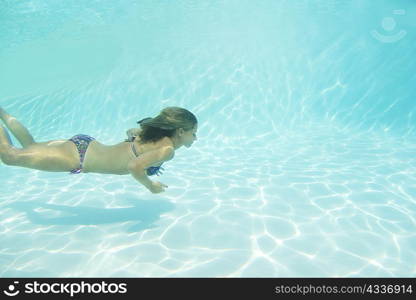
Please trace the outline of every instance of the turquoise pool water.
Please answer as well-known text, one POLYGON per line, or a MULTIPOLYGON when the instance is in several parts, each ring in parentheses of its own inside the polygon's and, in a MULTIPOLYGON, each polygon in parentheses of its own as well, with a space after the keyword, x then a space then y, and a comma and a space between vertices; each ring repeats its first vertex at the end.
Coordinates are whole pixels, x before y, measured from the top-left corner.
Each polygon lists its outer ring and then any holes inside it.
POLYGON ((87 1, 41 0, 21 1, 3 0, 0 10, 0 105, 24 123, 38 141, 67 138, 79 133, 88 134, 107 144, 119 143, 138 119, 155 115, 165 106, 183 106, 199 117, 199 138, 190 149, 178 149, 175 159, 165 164, 165 173, 157 179, 170 186, 164 194, 151 194, 130 176, 54 173, 0 165, 0 277, 281 277, 413 277, 416 273, 416 115, 415 89, 416 84, 415 37, 416 2, 412 1, 366 1, 362 0, 290 1, 213 1, 187 0, 173 1, 103 0, 87 1))

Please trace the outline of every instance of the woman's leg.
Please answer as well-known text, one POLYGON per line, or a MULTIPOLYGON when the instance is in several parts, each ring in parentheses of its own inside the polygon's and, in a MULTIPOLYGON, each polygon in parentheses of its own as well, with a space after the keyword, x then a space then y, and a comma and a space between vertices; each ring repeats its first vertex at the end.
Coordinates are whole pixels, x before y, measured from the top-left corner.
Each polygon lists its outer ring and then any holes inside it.
MULTIPOLYGON (((19 137, 23 138, 23 142, 19 140, 25 147, 22 149, 16 148, 12 145, 6 128, 0 125, 0 159, 7 165, 18 166, 46 171, 59 172, 65 172, 78 167, 79 165, 79 155, 76 147, 73 142, 66 140, 61 140, 38 143, 32 142, 28 145, 31 136, 21 124, 12 120, 11 122, 15 129, 17 129, 19 137), (25 129, 28 135, 25 136, 25 129)), ((6 115, 6 119, 10 122, 10 118, 6 115)), ((3 116, 5 115, 3 110, 3 116)), ((16 138, 18 137, 15 133, 16 138)))
MULTIPOLYGON (((7 143, 0 143, 0 157, 4 164, 13 166, 17 166, 45 171, 58 172, 67 172, 78 167, 79 165, 79 156, 75 144, 70 141, 62 140, 58 141, 53 141, 42 143, 35 143, 26 148, 16 148, 7 143)), ((5 140, 5 135, 2 133, 6 130, 0 125, 0 142, 5 140)))
POLYGON ((9 135, 6 128, 3 127, 5 126, 0 125, 0 160, 6 164, 10 164, 8 163, 11 162, 12 156, 11 158, 10 151, 12 148, 12 143, 9 135))
POLYGON ((32 144, 35 143, 34 139, 27 129, 27 128, 14 117, 8 114, 5 110, 0 107, 0 118, 11 132, 17 139, 19 141, 23 148, 27 147, 32 144))

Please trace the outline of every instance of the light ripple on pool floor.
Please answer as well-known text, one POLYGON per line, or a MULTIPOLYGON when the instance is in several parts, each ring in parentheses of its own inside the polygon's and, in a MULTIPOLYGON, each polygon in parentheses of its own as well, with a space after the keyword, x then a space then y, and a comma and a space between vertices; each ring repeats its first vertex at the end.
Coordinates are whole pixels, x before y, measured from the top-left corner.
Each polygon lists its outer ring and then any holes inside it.
MULTIPOLYGON (((66 174, 48 173, 2 166, 2 175, 8 179, 0 204, 0 262, 1 276, 272 276, 411 276, 415 273, 410 264, 416 261, 415 178, 410 170, 416 166, 402 162, 410 158, 406 155, 400 158, 401 144, 386 144, 386 151, 367 151, 373 143, 381 147, 382 141, 349 138, 348 143, 340 142, 336 152, 313 141, 313 135, 292 140, 296 147, 276 143, 274 147, 280 149, 276 156, 263 157, 260 149, 241 146, 247 156, 208 161, 198 164, 198 157, 205 157, 203 152, 189 158, 181 157, 167 164, 165 174, 157 179, 170 185, 166 194, 151 195, 128 176, 88 174, 73 178, 66 174), (16 182, 21 186, 17 192, 13 187, 16 182), (383 164, 376 155, 383 155, 383 164)), ((227 157, 227 150, 217 150, 216 155, 227 157)), ((202 151, 212 153, 212 149, 202 147, 202 151)))

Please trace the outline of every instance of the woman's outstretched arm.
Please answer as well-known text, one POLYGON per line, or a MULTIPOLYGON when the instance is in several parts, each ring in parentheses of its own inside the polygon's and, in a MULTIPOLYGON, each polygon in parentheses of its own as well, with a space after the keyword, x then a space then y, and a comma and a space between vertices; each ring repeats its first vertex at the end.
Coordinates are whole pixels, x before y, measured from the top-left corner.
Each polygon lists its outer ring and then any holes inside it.
POLYGON ((160 164, 166 161, 171 160, 174 156, 174 149, 171 145, 157 149, 141 154, 140 156, 131 160, 128 165, 128 169, 132 176, 143 185, 153 193, 160 193, 164 191, 164 187, 168 187, 160 182, 155 182, 150 180, 146 174, 146 169, 154 165, 160 164))

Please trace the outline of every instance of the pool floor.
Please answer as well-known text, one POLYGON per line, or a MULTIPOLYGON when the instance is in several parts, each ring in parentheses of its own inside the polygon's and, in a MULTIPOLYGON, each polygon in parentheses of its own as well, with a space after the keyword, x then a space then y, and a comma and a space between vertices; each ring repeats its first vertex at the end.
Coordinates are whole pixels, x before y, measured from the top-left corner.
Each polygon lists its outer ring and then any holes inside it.
POLYGON ((0 165, 3 191, 0 197, 0 277, 253 277, 413 277, 416 273, 416 197, 415 146, 406 140, 367 133, 361 134, 322 125, 292 132, 278 138, 270 136, 255 139, 223 142, 222 146, 202 143, 196 152, 178 154, 174 161, 167 163, 165 173, 157 179, 170 186, 164 194, 151 194, 128 176, 89 174, 73 175, 43 172, 0 165))

